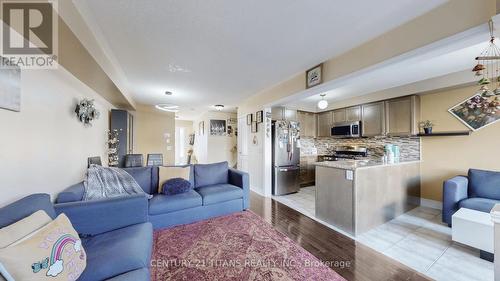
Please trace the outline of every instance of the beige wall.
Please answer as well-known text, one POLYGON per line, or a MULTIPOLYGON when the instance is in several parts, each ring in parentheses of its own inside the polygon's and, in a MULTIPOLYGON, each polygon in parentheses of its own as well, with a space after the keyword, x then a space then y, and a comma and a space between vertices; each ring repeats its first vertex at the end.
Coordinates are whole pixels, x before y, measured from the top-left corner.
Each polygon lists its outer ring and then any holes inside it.
POLYGON ((133 112, 134 118, 134 136, 135 142, 134 153, 143 154, 145 162, 148 153, 163 153, 164 164, 173 164, 175 160, 175 113, 161 111, 156 109, 152 106, 138 106, 138 111, 133 112))
POLYGON ((56 70, 23 70, 21 81, 21 112, 14 112, 0 109, 0 161, 2 165, 0 171, 0 206, 11 202, 32 193, 50 193, 55 200, 55 195, 69 186, 83 180, 87 165, 87 156, 100 156, 107 164, 106 147, 107 133, 109 121, 109 110, 113 107, 95 92, 61 67, 56 70), (74 111, 77 101, 85 97, 95 99, 96 108, 101 112, 100 118, 94 121, 91 127, 85 127, 76 117, 74 111))
MULTIPOLYGON (((457 175, 466 174, 469 168, 475 168, 493 170, 500 170, 500 163, 499 159, 500 151, 500 123, 495 123, 476 132, 469 136, 451 137, 422 137, 422 153, 423 161, 421 165, 422 197, 429 199, 442 201, 442 185, 444 180, 457 175)), ((447 111, 449 108, 459 103, 474 94, 479 87, 473 86, 424 95, 421 98, 421 115, 422 120, 432 120, 436 125, 434 131, 448 131, 467 130, 469 129, 447 111)))
MULTIPOLYGON (((209 131, 210 129, 210 120, 213 119, 227 120, 230 118, 236 119, 236 113, 218 112, 206 112, 200 119, 193 121, 193 127, 196 133, 194 150, 196 158, 199 163, 213 163, 217 162, 228 161, 230 166, 234 166, 237 161, 237 152, 231 150, 237 145, 237 138, 234 134, 231 136, 211 136, 209 131), (203 121, 204 123, 204 135, 200 135, 198 125, 203 121)), ((233 130, 238 124, 232 124, 233 130)))
POLYGON ((80 80, 102 96, 109 102, 115 106, 129 110, 134 109, 134 104, 128 98, 124 96, 111 79, 107 75, 96 61, 82 44, 71 30, 61 18, 59 18, 58 28, 59 36, 59 55, 58 62, 61 65, 80 80))

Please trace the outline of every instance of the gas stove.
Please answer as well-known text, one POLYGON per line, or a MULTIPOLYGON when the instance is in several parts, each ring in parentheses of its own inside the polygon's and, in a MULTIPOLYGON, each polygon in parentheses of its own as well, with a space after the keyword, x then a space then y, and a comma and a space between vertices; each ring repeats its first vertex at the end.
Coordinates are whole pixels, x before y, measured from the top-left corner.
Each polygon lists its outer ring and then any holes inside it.
POLYGON ((323 161, 331 161, 352 160, 359 160, 361 161, 368 160, 368 150, 366 147, 354 146, 338 146, 340 147, 336 147, 335 152, 331 155, 324 155, 323 157, 323 161))

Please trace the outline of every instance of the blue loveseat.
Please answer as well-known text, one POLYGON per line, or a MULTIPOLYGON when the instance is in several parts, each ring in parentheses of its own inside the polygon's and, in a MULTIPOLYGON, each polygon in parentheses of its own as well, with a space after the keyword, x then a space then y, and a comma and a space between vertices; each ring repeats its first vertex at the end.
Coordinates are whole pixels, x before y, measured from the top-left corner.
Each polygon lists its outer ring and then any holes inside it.
MULTIPOLYGON (((190 181, 194 188, 190 192, 174 195, 168 195, 158 194, 158 167, 148 167, 124 168, 138 183, 145 192, 154 196, 149 200, 148 213, 148 220, 153 224, 154 229, 158 229, 197 221, 217 216, 229 214, 247 209, 249 204, 249 177, 247 173, 229 168, 227 162, 210 164, 196 164, 191 166, 190 181)), ((82 202, 84 187, 82 182, 68 188, 58 195, 56 203, 82 202)))
POLYGON ((467 176, 458 176, 444 182, 443 187, 443 200, 442 221, 450 226, 452 223, 452 215, 461 208, 466 208, 476 210, 483 212, 490 212, 494 205, 500 203, 500 172, 470 169, 467 176))
POLYGON ((87 266, 78 280, 83 281, 109 280, 116 281, 127 281, 150 280, 149 268, 152 248, 152 240, 153 230, 152 226, 147 220, 147 199, 143 196, 130 197, 125 200, 98 200, 84 204, 68 203, 61 204, 54 209, 48 194, 33 194, 0 209, 0 228, 16 222, 30 215, 39 210, 43 210, 53 219, 59 214, 63 212, 67 215, 76 231, 78 232, 87 255, 87 266))

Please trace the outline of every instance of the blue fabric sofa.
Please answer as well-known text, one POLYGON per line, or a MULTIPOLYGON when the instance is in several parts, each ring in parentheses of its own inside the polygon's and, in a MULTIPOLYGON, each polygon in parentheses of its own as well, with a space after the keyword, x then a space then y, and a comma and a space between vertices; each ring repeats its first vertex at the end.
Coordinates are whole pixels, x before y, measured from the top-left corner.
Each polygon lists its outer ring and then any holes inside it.
MULTIPOLYGON (((154 229, 158 229, 197 221, 217 216, 229 214, 247 209, 249 204, 249 177, 247 173, 229 168, 227 162, 210 164, 196 164, 191 166, 190 182, 194 188, 188 192, 175 195, 168 195, 158 194, 158 167, 148 167, 124 168, 138 183, 145 192, 154 196, 149 200, 148 219, 153 224, 154 229)), ((84 189, 83 182, 68 188, 57 196, 57 203, 78 202, 82 200, 84 189)))
POLYGON ((461 208, 465 208, 477 210, 483 212, 490 212, 494 205, 500 203, 500 172, 470 169, 467 176, 458 176, 444 182, 443 187, 443 200, 442 221, 450 226, 452 223, 452 215, 461 208))
POLYGON ((0 228, 24 218, 39 210, 44 210, 50 217, 54 218, 61 213, 65 213, 80 236, 84 248, 87 254, 87 266, 78 280, 83 281, 107 280, 122 281, 150 280, 149 268, 151 255, 153 230, 152 226, 147 220, 147 199, 143 196, 139 196, 106 200, 98 200, 90 202, 78 202, 58 204, 54 207, 48 194, 33 194, 0 209, 0 228))

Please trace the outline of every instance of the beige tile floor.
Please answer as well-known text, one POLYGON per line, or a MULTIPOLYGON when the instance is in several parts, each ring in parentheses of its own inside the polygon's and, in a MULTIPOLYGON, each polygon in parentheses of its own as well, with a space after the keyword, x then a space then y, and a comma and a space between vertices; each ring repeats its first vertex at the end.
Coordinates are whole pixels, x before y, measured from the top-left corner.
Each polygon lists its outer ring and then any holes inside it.
MULTIPOLYGON (((479 250, 451 241, 451 229, 441 222, 441 214, 440 210, 423 207, 418 207, 366 233, 354 238, 358 241, 436 280, 452 280, 456 281, 467 280, 494 280, 493 263, 483 260, 479 258, 479 250)), ((282 196, 272 197, 276 200, 336 230, 336 228, 316 218, 314 214, 315 202, 314 186, 301 189, 298 193, 282 196)))

